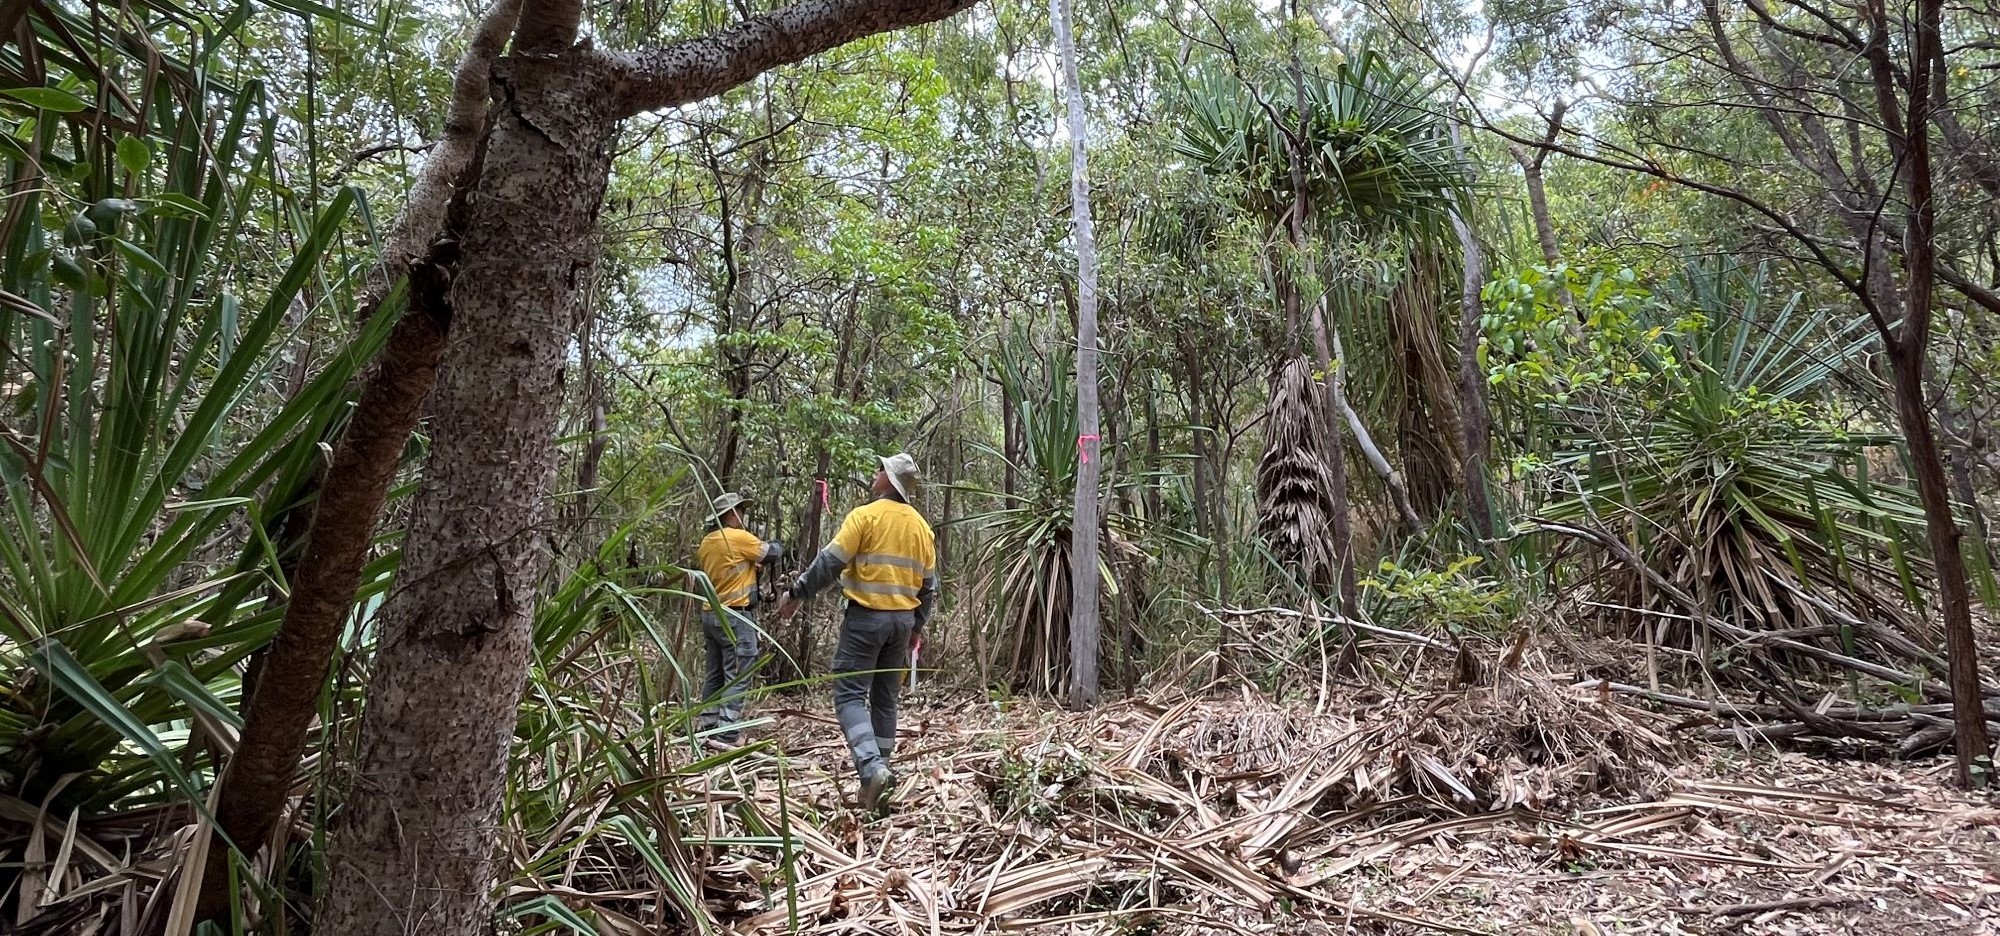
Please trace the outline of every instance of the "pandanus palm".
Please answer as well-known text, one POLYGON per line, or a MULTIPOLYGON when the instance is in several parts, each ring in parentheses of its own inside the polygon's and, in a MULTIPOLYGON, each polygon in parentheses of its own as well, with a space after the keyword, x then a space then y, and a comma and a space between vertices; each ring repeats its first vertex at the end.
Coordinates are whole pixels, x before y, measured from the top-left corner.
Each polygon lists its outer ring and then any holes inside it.
MULTIPOLYGON (((1334 377, 1322 393, 1300 393, 1283 375, 1311 368, 1297 359, 1278 369, 1270 405, 1270 426, 1322 426, 1318 432, 1271 432, 1260 467, 1260 523, 1284 560, 1298 564, 1324 551, 1300 548, 1300 534, 1330 536, 1343 564, 1352 571, 1342 532, 1347 511, 1339 426, 1347 409, 1332 367, 1339 330, 1329 335, 1319 297, 1309 301, 1301 284, 1345 272, 1312 263, 1315 243, 1336 259, 1359 245, 1394 245, 1405 257, 1437 256, 1450 250, 1450 215, 1467 188, 1466 173, 1449 139, 1448 128, 1418 77, 1368 50, 1325 72, 1295 72, 1266 83, 1213 75, 1193 83, 1176 149, 1206 176, 1231 190, 1241 207, 1267 227, 1266 254, 1278 300, 1285 310, 1293 358, 1300 358, 1302 310, 1308 311, 1321 378, 1334 377), (1333 528, 1316 533, 1294 529, 1300 517, 1327 517, 1333 528), (1309 477, 1283 477, 1301 465, 1327 465, 1309 477), (1286 410, 1312 406, 1316 396, 1324 411, 1319 418, 1286 410)), ((1435 279, 1426 301, 1384 303, 1350 289, 1322 290, 1321 296, 1351 297, 1396 319, 1384 331, 1396 347, 1438 331, 1435 279)), ((1434 433, 1449 439, 1452 416, 1449 397, 1428 401, 1434 433)), ((1449 388, 1450 374, 1396 375, 1414 388, 1449 388)), ((1383 359, 1444 367, 1441 357, 1391 353, 1383 359)))

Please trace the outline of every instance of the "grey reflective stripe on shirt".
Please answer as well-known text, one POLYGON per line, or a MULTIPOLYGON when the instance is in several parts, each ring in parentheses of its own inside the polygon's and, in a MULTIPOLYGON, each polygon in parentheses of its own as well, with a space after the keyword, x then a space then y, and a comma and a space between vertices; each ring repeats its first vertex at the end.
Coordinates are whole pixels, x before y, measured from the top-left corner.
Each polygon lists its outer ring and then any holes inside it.
POLYGON ((849 576, 842 575, 841 584, 844 589, 864 594, 873 594, 890 595, 915 598, 918 594, 919 588, 889 583, 867 582, 858 581, 849 576))
POLYGON ((885 553, 860 553, 848 560, 849 566, 880 565, 913 570, 923 574, 929 574, 922 561, 898 555, 885 553))
POLYGON ((831 555, 843 563, 848 562, 850 558, 845 549, 837 542, 831 542, 824 547, 823 552, 831 555))

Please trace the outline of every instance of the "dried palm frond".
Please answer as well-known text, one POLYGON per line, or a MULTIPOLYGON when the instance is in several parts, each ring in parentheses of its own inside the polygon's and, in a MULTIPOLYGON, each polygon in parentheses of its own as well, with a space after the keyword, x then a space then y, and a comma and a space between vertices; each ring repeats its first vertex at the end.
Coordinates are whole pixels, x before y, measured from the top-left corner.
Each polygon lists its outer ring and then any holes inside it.
POLYGON ((1329 532, 1334 510, 1332 469, 1326 453, 1326 425, 1311 361, 1298 356, 1284 365, 1276 376, 1267 410, 1266 446, 1257 470, 1259 527, 1274 556, 1297 575, 1299 580, 1315 588, 1331 588, 1338 574, 1337 555, 1329 532))
POLYGON ((1426 517, 1439 516, 1458 489, 1459 429, 1455 364, 1447 359, 1440 310, 1442 271, 1447 260, 1439 248, 1420 244, 1407 259, 1407 270, 1388 297, 1385 316, 1393 361, 1392 379, 1396 385, 1395 423, 1397 443, 1413 506, 1426 517))

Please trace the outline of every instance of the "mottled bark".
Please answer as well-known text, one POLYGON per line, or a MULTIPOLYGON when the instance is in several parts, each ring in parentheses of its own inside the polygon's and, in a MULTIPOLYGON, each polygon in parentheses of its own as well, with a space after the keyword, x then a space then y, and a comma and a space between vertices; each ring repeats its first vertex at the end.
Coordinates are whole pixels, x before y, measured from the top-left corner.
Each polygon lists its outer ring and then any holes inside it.
POLYGON ((377 299, 408 271, 412 261, 425 254, 445 223, 448 203, 458 182, 472 160, 487 113, 490 70, 516 24, 522 0, 498 0, 476 25, 465 53, 454 74, 453 89, 442 132, 418 172, 402 210, 385 241, 370 283, 377 299))
MULTIPOLYGON (((451 315, 440 290, 431 290, 448 272, 413 277, 426 282, 410 311, 399 321, 358 402, 354 418, 335 447, 280 629, 263 659, 248 703, 243 734, 223 779, 216 810, 217 825, 230 842, 252 854, 268 839, 292 791, 294 776, 341 631, 353 602, 372 543, 377 519, 425 397, 434 381, 451 315)), ((219 840, 210 842, 197 919, 220 919, 230 905, 229 849, 219 840)))
POLYGON ((709 98, 780 65, 792 63, 823 50, 881 32, 941 20, 974 6, 973 0, 808 0, 739 23, 707 37, 675 43, 635 54, 609 56, 613 69, 608 87, 624 116, 709 98))
POLYGON ((512 60, 502 65, 482 177, 471 195, 461 261, 450 294, 455 330, 432 401, 435 431, 423 482, 414 498, 395 589, 377 617, 378 649, 369 685, 353 787, 335 827, 331 903, 317 928, 350 936, 389 936, 410 932, 470 934, 486 930, 492 909, 498 814, 518 702, 530 659, 531 618, 548 552, 549 489, 556 466, 554 441, 568 340, 580 319, 616 123, 589 83, 574 80, 575 64, 558 60, 512 60))
POLYGON ((864 35, 945 17, 969 5, 965 0, 817 0, 752 18, 719 33, 637 56, 609 56, 571 43, 580 4, 567 0, 529 0, 522 9, 516 56, 498 62, 481 172, 468 197, 461 256, 449 295, 454 330, 432 401, 436 430, 423 482, 414 498, 396 586, 377 618, 377 650, 361 728, 355 776, 334 830, 331 896, 314 930, 346 936, 472 936, 490 931, 498 873, 497 828, 518 704, 529 662, 537 583, 545 567, 565 358, 595 263, 596 229, 619 121, 627 115, 711 96, 768 69, 864 35))
POLYGON ((520 0, 500 0, 480 19, 456 74, 444 131, 422 167, 372 272, 363 315, 373 315, 396 282, 410 275, 409 307, 362 387, 351 421, 335 445, 331 463, 317 482, 319 488, 285 614, 271 645, 258 654, 245 678, 244 731, 221 780, 216 810, 218 834, 209 845, 196 908, 197 920, 221 920, 231 903, 228 842, 252 855, 266 842, 283 812, 341 631, 352 606, 387 492, 434 380, 451 318, 447 291, 458 248, 454 237, 439 238, 451 218, 462 218, 465 205, 452 195, 465 180, 476 177, 492 64, 515 24, 520 0))

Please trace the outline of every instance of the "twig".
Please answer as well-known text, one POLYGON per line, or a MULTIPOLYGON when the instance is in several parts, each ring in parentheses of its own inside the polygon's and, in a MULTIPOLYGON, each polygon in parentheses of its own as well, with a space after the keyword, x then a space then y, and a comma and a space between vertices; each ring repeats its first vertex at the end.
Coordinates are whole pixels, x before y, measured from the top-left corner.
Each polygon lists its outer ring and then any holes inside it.
POLYGON ((1818 896, 1769 901, 1705 907, 1683 906, 1674 908, 1676 912, 1705 914, 1717 917, 1732 917, 1752 915, 1777 910, 1806 910, 1845 906, 1860 902, 1862 898, 1855 896, 1818 896))
MULTIPOLYGON (((1318 615, 1318 621, 1335 623, 1364 632, 1406 640, 1428 648, 1450 653, 1458 652, 1458 645, 1443 642, 1416 633, 1389 628, 1357 621, 1338 614, 1328 612, 1318 615)), ((1229 617, 1251 617, 1268 614, 1297 619, 1305 619, 1310 616, 1302 612, 1286 608, 1270 607, 1253 609, 1219 608, 1212 609, 1197 603, 1196 607, 1206 614, 1219 619, 1229 617)))

